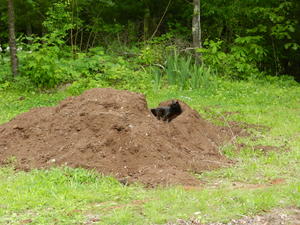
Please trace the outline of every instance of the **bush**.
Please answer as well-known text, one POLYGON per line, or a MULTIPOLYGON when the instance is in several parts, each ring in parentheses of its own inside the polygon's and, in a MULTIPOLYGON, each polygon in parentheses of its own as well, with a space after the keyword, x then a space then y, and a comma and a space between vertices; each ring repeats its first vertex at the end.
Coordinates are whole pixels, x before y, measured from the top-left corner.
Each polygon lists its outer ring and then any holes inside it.
POLYGON ((51 88, 63 82, 69 81, 73 79, 72 74, 68 73, 69 69, 62 62, 64 57, 66 57, 68 48, 65 45, 64 39, 68 33, 69 30, 73 28, 72 17, 71 13, 66 9, 69 7, 68 2, 59 2, 54 4, 48 11, 46 20, 43 23, 44 27, 49 31, 49 33, 40 38, 28 38, 34 43, 25 47, 31 50, 20 55, 21 60, 20 69, 21 76, 28 77, 38 88, 51 88))
POLYGON ((258 43, 260 39, 259 37, 250 37, 240 37, 236 38, 234 45, 230 46, 229 52, 225 52, 221 50, 223 42, 221 41, 206 41, 204 44, 205 48, 199 49, 199 51, 202 55, 204 63, 215 69, 218 74, 225 77, 235 79, 250 79, 260 77, 263 75, 257 66, 262 59, 265 54, 264 50, 258 43))
POLYGON ((40 88, 50 88, 54 87, 58 84, 72 79, 66 75, 68 75, 68 69, 61 64, 61 60, 60 56, 61 52, 60 48, 56 46, 43 45, 38 49, 27 54, 22 59, 20 66, 20 71, 21 75, 30 79, 33 84, 40 88))

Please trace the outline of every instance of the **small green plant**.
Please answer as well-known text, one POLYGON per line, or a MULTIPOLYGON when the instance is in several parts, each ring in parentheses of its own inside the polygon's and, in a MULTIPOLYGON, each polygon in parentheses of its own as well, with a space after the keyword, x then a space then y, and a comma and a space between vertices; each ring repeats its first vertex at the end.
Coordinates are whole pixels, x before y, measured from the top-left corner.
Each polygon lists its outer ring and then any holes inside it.
POLYGON ((156 63, 160 63, 163 59, 162 54, 163 56, 163 48, 161 45, 157 44, 151 44, 153 45, 147 44, 141 48, 140 53, 138 57, 138 62, 145 65, 152 65, 156 63))
POLYGON ((4 164, 6 164, 8 166, 14 167, 17 162, 17 158, 15 156, 11 156, 9 157, 4 160, 4 164))

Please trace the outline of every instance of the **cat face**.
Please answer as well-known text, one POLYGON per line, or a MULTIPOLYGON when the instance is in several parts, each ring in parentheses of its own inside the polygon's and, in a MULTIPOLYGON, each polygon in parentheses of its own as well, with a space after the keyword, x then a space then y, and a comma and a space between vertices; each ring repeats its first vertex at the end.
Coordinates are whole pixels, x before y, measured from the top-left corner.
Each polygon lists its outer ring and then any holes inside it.
POLYGON ((180 109, 181 111, 181 109, 180 105, 178 101, 175 102, 173 99, 172 102, 170 106, 170 108, 175 109, 180 109))

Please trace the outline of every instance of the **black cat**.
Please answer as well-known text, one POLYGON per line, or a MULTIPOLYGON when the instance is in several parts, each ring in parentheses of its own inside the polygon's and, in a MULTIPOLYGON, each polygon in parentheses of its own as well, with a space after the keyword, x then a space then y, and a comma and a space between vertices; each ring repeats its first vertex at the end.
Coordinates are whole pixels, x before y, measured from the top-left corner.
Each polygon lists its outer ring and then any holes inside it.
POLYGON ((163 121, 165 121, 169 122, 175 118, 182 113, 182 110, 180 105, 178 101, 172 101, 172 103, 168 106, 164 106, 151 109, 152 114, 159 120, 162 118, 163 121))

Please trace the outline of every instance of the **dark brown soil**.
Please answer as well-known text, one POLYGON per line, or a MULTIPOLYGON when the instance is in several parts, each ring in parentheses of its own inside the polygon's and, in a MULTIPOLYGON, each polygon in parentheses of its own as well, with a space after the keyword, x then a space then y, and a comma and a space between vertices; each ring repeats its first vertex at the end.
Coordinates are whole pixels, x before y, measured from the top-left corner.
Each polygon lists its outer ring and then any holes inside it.
MULTIPOLYGON (((33 109, 16 117, 11 121, 0 126, 0 163, 4 164, 12 157, 16 157, 17 168, 28 170, 32 168, 46 168, 51 166, 62 165, 94 169, 106 175, 112 175, 127 182, 140 182, 149 186, 175 184, 196 185, 200 182, 191 174, 194 172, 198 173, 228 165, 229 161, 219 152, 218 146, 240 131, 215 126, 201 118, 199 114, 184 103, 180 101, 183 113, 169 123, 157 120, 148 109, 146 99, 142 94, 105 88, 103 89, 92 89, 77 97, 68 98, 55 107, 46 107, 33 109)), ((165 105, 170 102, 165 102, 160 105, 165 105)))

